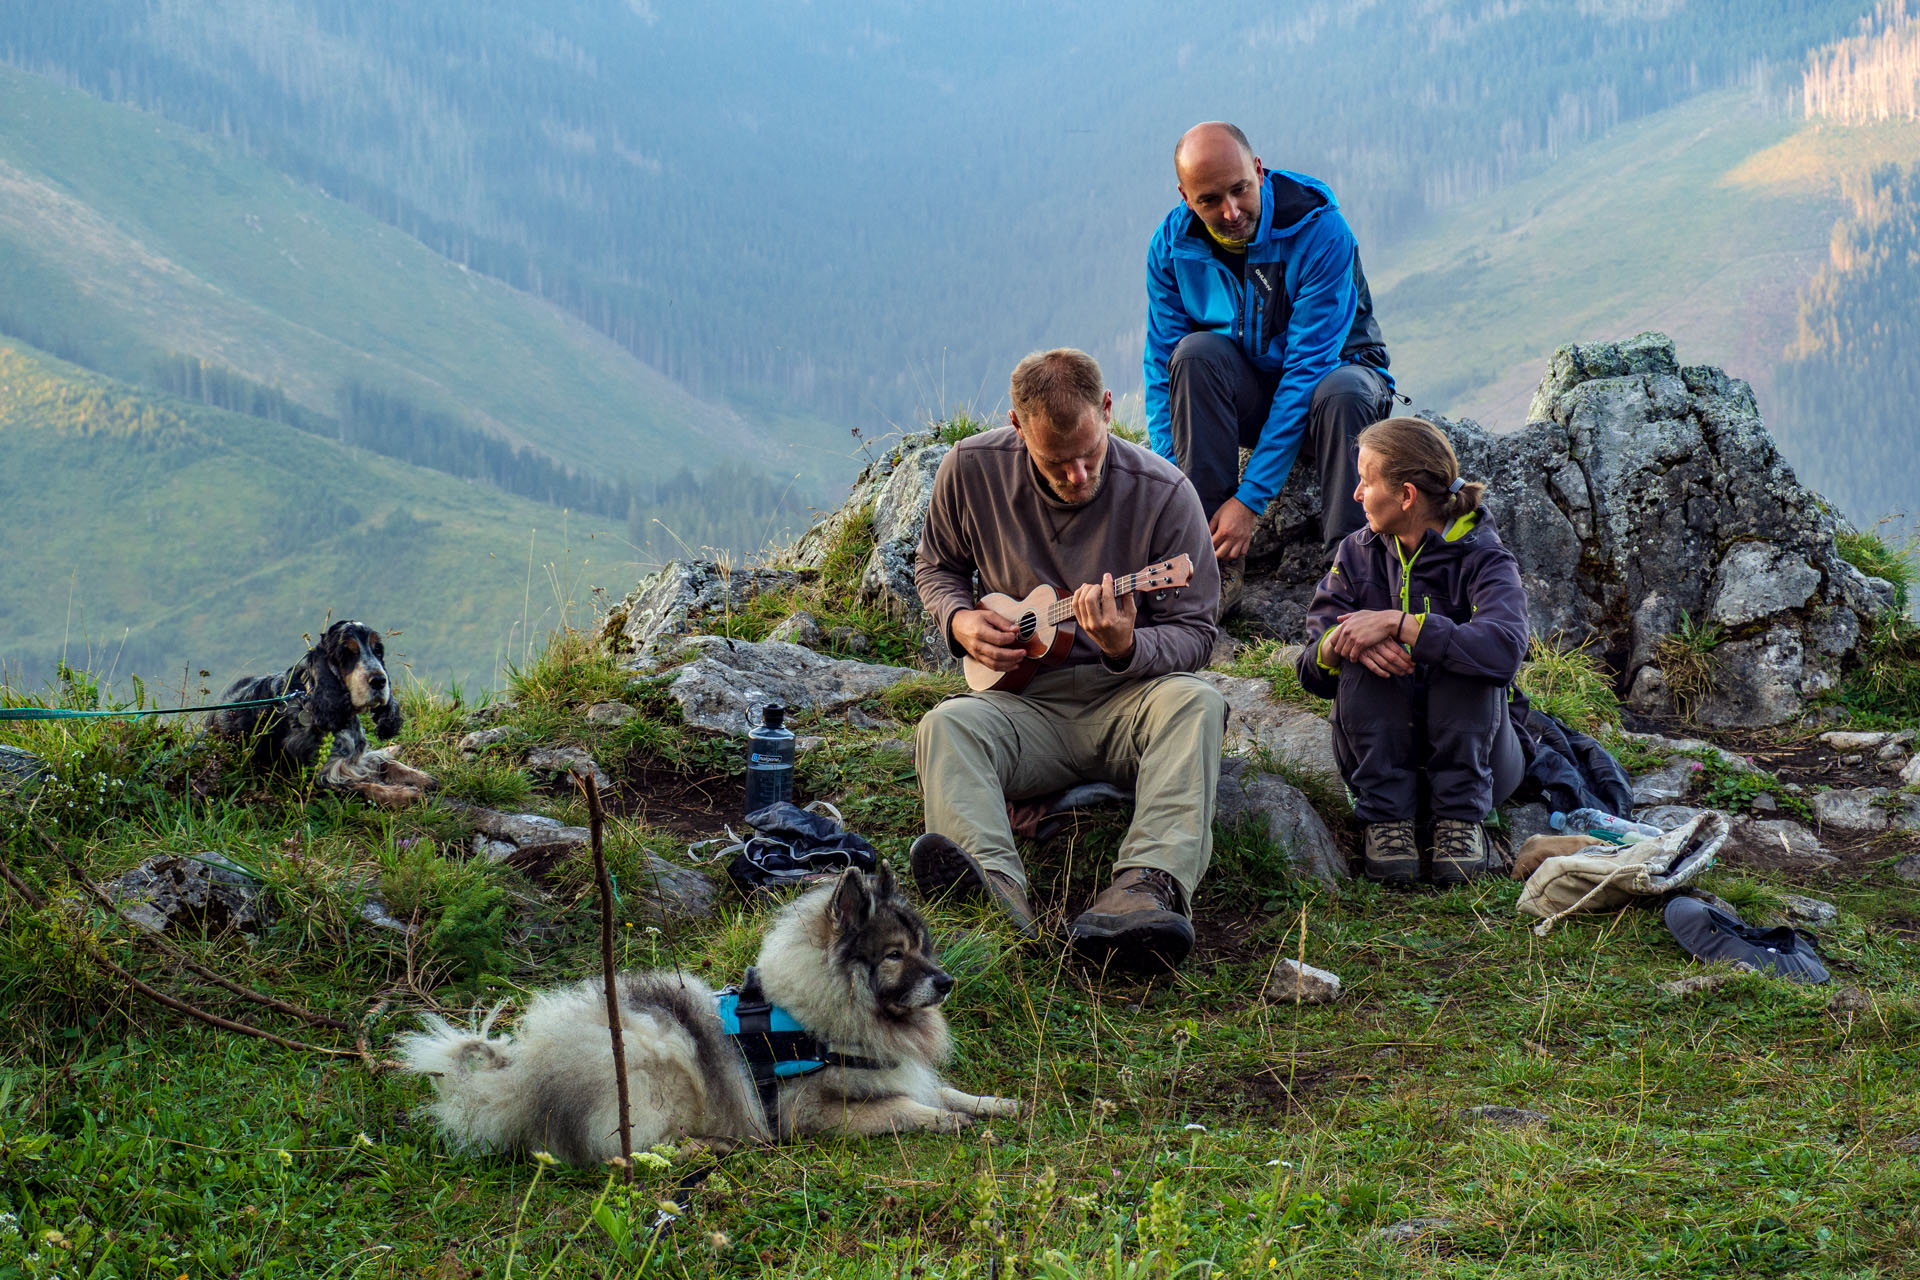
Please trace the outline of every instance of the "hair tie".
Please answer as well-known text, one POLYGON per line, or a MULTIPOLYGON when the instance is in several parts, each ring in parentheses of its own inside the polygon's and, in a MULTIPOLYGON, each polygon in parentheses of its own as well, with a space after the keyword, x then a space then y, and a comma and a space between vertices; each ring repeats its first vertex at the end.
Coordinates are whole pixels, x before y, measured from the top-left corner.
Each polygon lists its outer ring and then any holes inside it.
POLYGON ((1465 483, 1464 479, 1460 477, 1455 477, 1448 486, 1448 491, 1449 495, 1457 494, 1463 487, 1465 483))

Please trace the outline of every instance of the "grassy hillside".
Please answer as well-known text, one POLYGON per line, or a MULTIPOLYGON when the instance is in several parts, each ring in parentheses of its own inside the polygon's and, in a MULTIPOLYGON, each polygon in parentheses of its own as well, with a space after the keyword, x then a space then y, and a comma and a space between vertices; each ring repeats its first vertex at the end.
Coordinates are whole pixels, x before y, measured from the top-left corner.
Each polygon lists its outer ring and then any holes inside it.
POLYGON ((1818 126, 1758 106, 1744 93, 1707 96, 1627 126, 1572 152, 1534 178, 1438 217, 1422 235, 1383 252, 1368 264, 1401 386, 1421 405, 1481 419, 1498 430, 1519 427, 1546 356, 1562 342, 1616 339, 1650 328, 1672 333, 1689 362, 1715 363, 1755 383, 1763 412, 1771 410, 1772 369, 1793 336, 1799 292, 1825 258, 1832 224, 1846 210, 1838 187, 1843 176, 1920 153, 1920 125, 1890 125, 1853 129, 1818 126))
POLYGON ((777 434, 691 396, 610 340, 545 303, 453 264, 400 232, 184 128, 0 65, 0 330, 127 381, 141 381, 168 351, 188 352, 280 388, 302 405, 330 415, 338 388, 348 380, 390 390, 581 467, 644 475, 687 462, 704 471, 720 458, 748 458, 775 474, 837 475, 847 470, 843 431, 812 420, 783 422, 777 434))
POLYGON ((588 582, 624 589, 636 573, 624 530, 346 447, 283 426, 144 393, 15 344, 0 344, 0 508, 4 513, 6 554, 0 557, 0 671, 18 686, 37 686, 59 659, 193 693, 205 668, 215 693, 235 674, 285 667, 303 650, 302 633, 318 634, 330 613, 405 632, 392 646, 421 678, 497 688, 507 661, 524 656, 528 634, 545 636, 569 602, 577 619, 589 612, 588 582))

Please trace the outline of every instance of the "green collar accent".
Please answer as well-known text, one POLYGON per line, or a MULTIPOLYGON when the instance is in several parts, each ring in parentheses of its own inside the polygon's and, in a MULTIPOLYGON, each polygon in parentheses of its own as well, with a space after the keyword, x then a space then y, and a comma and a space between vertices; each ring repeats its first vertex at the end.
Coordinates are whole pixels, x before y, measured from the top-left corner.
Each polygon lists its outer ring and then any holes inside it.
POLYGON ((1479 520, 1480 513, 1476 510, 1465 513, 1454 521, 1443 533, 1443 540, 1449 542, 1457 541, 1475 528, 1479 520))

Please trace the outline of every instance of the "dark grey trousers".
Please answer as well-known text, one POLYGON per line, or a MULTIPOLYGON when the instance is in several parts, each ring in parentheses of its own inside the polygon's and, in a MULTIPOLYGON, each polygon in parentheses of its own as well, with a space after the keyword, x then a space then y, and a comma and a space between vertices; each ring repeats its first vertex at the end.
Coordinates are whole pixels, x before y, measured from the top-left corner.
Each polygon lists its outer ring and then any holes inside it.
POLYGON ((1525 754, 1508 718, 1506 688, 1429 668, 1415 676, 1382 678, 1355 661, 1343 665, 1332 717, 1333 743, 1341 773, 1355 800, 1356 818, 1365 824, 1417 817, 1418 769, 1425 767, 1432 817, 1482 821, 1517 789, 1525 774, 1525 754))
MULTIPOLYGON (((1188 335, 1176 347, 1169 361, 1170 426, 1177 464, 1192 481, 1209 518, 1240 486, 1239 450, 1257 444, 1269 414, 1279 378, 1259 372, 1232 339, 1206 330, 1188 335)), ((1312 394, 1302 455, 1314 458, 1323 502, 1323 541, 1329 549, 1366 522, 1361 506, 1352 499, 1357 483, 1355 438, 1365 427, 1391 414, 1392 389, 1377 370, 1348 363, 1325 375, 1312 394)))

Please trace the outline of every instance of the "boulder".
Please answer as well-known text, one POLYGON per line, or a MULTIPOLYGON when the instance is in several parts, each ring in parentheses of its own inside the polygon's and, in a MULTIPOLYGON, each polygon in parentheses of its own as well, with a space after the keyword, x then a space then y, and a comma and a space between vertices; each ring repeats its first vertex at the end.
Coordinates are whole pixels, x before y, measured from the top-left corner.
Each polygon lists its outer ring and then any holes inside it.
POLYGON ((1718 854, 1720 861, 1730 865, 1769 870, 1810 871, 1828 869, 1841 861, 1826 849, 1815 834, 1799 823, 1788 819, 1735 820, 1718 854))
POLYGON ((1893 873, 1896 878, 1909 883, 1920 883, 1920 854, 1913 854, 1905 857, 1894 866, 1893 873))
POLYGON ((589 774, 603 796, 611 795, 615 789, 615 783, 584 749, 578 747, 549 745, 535 748, 528 753, 525 764, 530 773, 557 775, 568 774, 577 767, 589 774))
POLYGON ((1283 957, 1278 959, 1264 993, 1267 1000, 1303 1004, 1323 1004, 1338 1001, 1342 991, 1341 979, 1332 972, 1303 964, 1292 958, 1283 957))
POLYGON ((796 644, 809 648, 822 648, 826 643, 827 637, 812 613, 805 610, 799 610, 785 618, 769 632, 766 639, 796 644))
POLYGON ((1241 758, 1222 759, 1215 816, 1218 822, 1229 825, 1251 820, 1263 824, 1268 835, 1282 848, 1288 850, 1297 869, 1330 884, 1348 878, 1348 868, 1326 824, 1303 793, 1275 775, 1262 772, 1241 758))
POLYGON ((37 787, 40 782, 50 775, 50 770, 45 761, 30 752, 0 743, 0 790, 11 790, 22 791, 37 787))
POLYGON ((1698 761, 1681 760, 1634 779, 1632 787, 1633 802, 1635 807, 1672 805, 1686 797, 1700 771, 1698 761))
POLYGON ((1782 904, 1787 920, 1793 924, 1817 927, 1832 923, 1838 916, 1838 908, 1831 902, 1795 894, 1782 894, 1782 904))
POLYGON ((1839 752, 1848 753, 1878 751, 1890 746, 1897 748, 1911 742, 1915 736, 1912 731, 1830 731, 1819 734, 1820 742, 1839 752))
MULTIPOLYGON (((488 808, 445 799, 440 803, 468 817, 476 827, 475 853, 493 862, 510 864, 536 875, 562 858, 589 856, 590 829, 566 825, 551 817, 533 814, 508 814, 488 808)), ((642 853, 642 870, 622 879, 621 893, 628 898, 638 897, 654 915, 704 917, 713 911, 714 887, 699 871, 675 865, 651 853, 642 853)))
POLYGON ((1299 767, 1338 783, 1340 775, 1332 744, 1331 728, 1327 720, 1318 714, 1274 699, 1266 681, 1204 670, 1197 675, 1215 687, 1227 701, 1230 711, 1225 742, 1227 750, 1238 753, 1262 749, 1299 767))
POLYGON ((248 871, 218 853, 204 852, 187 855, 157 855, 102 884, 104 891, 120 905, 121 914, 131 922, 152 932, 187 931, 212 936, 233 931, 250 942, 270 922, 271 914, 260 887, 248 871))
MULTIPOLYGON (((1703 723, 1721 727, 1775 725, 1800 715, 1807 697, 1833 686, 1842 663, 1858 646, 1862 621, 1892 606, 1894 588, 1851 567, 1834 550, 1835 518, 1819 497, 1800 485, 1763 425, 1749 385, 1714 368, 1680 366, 1669 338, 1644 333, 1628 342, 1565 345, 1552 356, 1523 430, 1495 437, 1475 424, 1428 415, 1453 441, 1467 475, 1489 483, 1487 506, 1518 561, 1535 634, 1595 647, 1642 702, 1661 695, 1657 678, 1635 681, 1684 616, 1723 627, 1725 641, 1713 651, 1715 687, 1694 712, 1703 723)), ((1305 604, 1325 567, 1318 534, 1319 500, 1308 468, 1297 467, 1256 528, 1247 591, 1269 597, 1261 615, 1280 618, 1284 603, 1305 604)))
POLYGON ((1920 754, 1917 754, 1899 770, 1898 779, 1903 787, 1920 787, 1920 754))
POLYGON ((776 641, 750 642, 715 636, 696 636, 686 642, 686 650, 697 655, 676 673, 667 691, 680 705, 687 724, 744 737, 762 707, 775 701, 793 711, 838 712, 916 673, 910 669, 828 658, 796 645, 776 641))
POLYGON ((521 730, 507 724, 473 731, 466 734, 459 740, 458 749, 465 754, 476 754, 488 747, 521 736, 521 730))
POLYGON ((864 522, 870 520, 873 545, 860 573, 859 592, 864 602, 877 603, 906 617, 920 613, 921 605, 913 582, 914 562, 939 465, 951 448, 929 433, 908 436, 860 472, 842 506, 807 531, 795 547, 793 562, 800 569, 823 569, 831 553, 864 522))
POLYGON ((639 715, 637 709, 627 703, 615 701, 592 704, 586 712, 586 718, 589 724, 614 727, 630 722, 639 715))
POLYGON ((729 568, 711 560, 672 561, 642 582, 610 610, 602 626, 602 638, 617 652, 630 653, 632 665, 647 668, 672 655, 678 640, 734 612, 741 611, 756 596, 796 585, 802 578, 795 570, 753 567, 729 568))
POLYGON ((1830 828, 1843 833, 1866 833, 1897 829, 1920 829, 1920 800, 1883 787, 1860 787, 1815 793, 1810 802, 1816 820, 1823 829, 1830 828))

